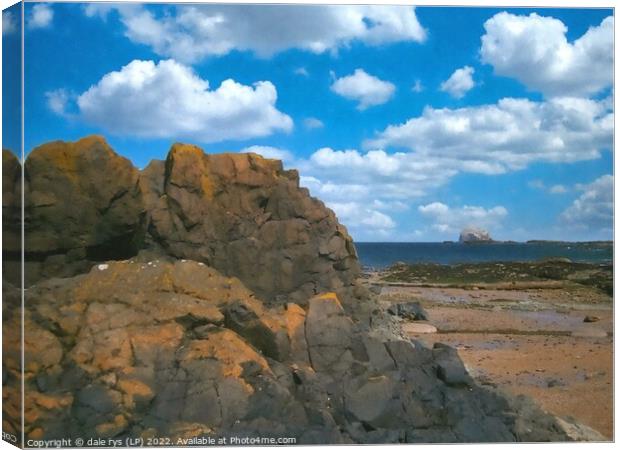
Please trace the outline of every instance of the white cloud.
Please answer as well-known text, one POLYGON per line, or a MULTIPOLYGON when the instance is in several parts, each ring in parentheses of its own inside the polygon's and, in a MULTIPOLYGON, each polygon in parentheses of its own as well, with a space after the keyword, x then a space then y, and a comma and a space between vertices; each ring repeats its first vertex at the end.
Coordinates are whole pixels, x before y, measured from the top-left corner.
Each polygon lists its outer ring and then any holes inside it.
POLYGON ((252 145, 254 146, 247 147, 241 150, 240 153, 255 153, 260 155, 268 159, 275 159, 280 160, 284 162, 290 162, 294 161, 294 157, 290 151, 270 146, 266 146, 252 145))
POLYGON ((391 83, 370 75, 363 70, 359 68, 355 70, 354 74, 336 79, 331 86, 332 91, 348 99, 358 101, 358 110, 364 110, 371 106, 379 105, 387 102, 393 95, 396 87, 391 83))
POLYGON ((599 26, 592 27, 583 35, 573 42, 568 42, 566 38, 567 26, 556 18, 539 16, 536 12, 524 17, 505 12, 500 12, 484 23, 485 33, 482 37, 482 45, 480 51, 482 61, 492 65, 496 74, 516 78, 530 89, 539 91, 549 96, 586 96, 598 92, 613 84, 613 38, 614 18, 611 16, 604 19, 599 26))
POLYGON ((395 212, 405 211, 409 209, 409 205, 402 201, 386 201, 375 199, 372 203, 373 208, 380 210, 390 211, 395 212))
POLYGON ((241 140, 269 135, 279 131, 289 132, 293 126, 292 119, 275 108, 277 94, 275 86, 270 81, 260 81, 251 86, 242 85, 231 79, 224 80, 217 89, 210 89, 209 82, 199 77, 188 67, 171 60, 158 62, 134 60, 120 70, 107 74, 76 99, 80 118, 115 134, 157 138, 186 138, 204 142, 213 142, 227 140, 241 140))
POLYGON ((389 126, 374 139, 365 143, 366 148, 404 148, 419 155, 424 159, 442 159, 446 166, 461 171, 494 174, 525 168, 529 164, 536 161, 557 162, 572 162, 598 158, 602 149, 611 149, 613 141, 613 115, 607 100, 600 101, 572 98, 556 98, 543 102, 536 102, 525 99, 504 98, 495 104, 452 109, 425 108, 421 116, 413 118, 402 124, 389 126))
POLYGON ((324 127, 324 123, 319 119, 313 117, 309 117, 303 120, 303 122, 305 127, 310 130, 315 129, 323 128, 324 127))
POLYGON ((549 188, 549 192, 553 194, 563 194, 568 192, 568 190, 565 186, 560 184, 555 184, 557 185, 554 185, 549 188))
POLYGON ((465 66, 464 67, 456 70, 449 78, 441 84, 440 89, 445 92, 449 93, 453 97, 459 99, 463 97, 467 92, 473 88, 475 84, 472 77, 474 70, 471 66, 465 66))
MULTIPOLYGON (((266 57, 293 48, 319 53, 330 51, 334 52, 355 42, 362 42, 373 46, 404 41, 423 42, 427 34, 417 19, 414 8, 405 6, 333 5, 214 5, 177 6, 162 13, 160 9, 125 5, 117 7, 128 38, 134 42, 150 46, 157 54, 188 63, 196 62, 208 56, 222 56, 235 50, 252 52, 261 57, 266 57)), ((95 15, 95 9, 85 11, 91 16, 95 15)))
POLYGON ((16 18, 15 20, 14 14, 9 11, 2 11, 2 35, 8 35, 16 32, 18 28, 16 18))
POLYGON ((54 13, 50 5, 43 3, 38 3, 33 6, 29 15, 27 19, 27 26, 31 29, 41 29, 46 28, 50 26, 53 20, 54 13))
POLYGON ((561 221, 570 226, 580 229, 587 229, 593 232, 603 230, 611 230, 613 227, 613 184, 614 180, 612 175, 604 175, 595 180, 591 183, 577 187, 584 192, 560 215, 561 221))
POLYGON ((535 179, 528 182, 528 186, 533 189, 544 191, 551 194, 563 194, 569 192, 568 188, 564 185, 560 184, 556 184, 551 186, 547 186, 543 181, 539 179, 535 179))
POLYGON ((443 234, 455 234, 468 227, 478 227, 490 230, 497 229, 503 220, 509 214, 504 206, 497 206, 488 209, 478 206, 472 206, 452 207, 440 202, 433 202, 428 204, 419 206, 418 210, 421 215, 431 220, 431 228, 443 234))
POLYGON ((378 231, 385 233, 397 226, 392 218, 386 214, 378 211, 358 202, 349 202, 343 203, 327 202, 327 206, 335 212, 340 221, 352 230, 357 230, 370 229, 374 232, 378 231))
POLYGON ((89 3, 84 5, 84 12, 87 17, 98 17, 104 20, 106 20, 109 13, 116 9, 116 5, 109 3, 89 3))
MULTIPOLYGON (((376 139, 364 144, 370 150, 319 148, 308 158, 294 162, 303 176, 302 184, 310 189, 311 193, 329 203, 355 203, 367 209, 393 215, 401 210, 387 206, 405 205, 428 196, 459 173, 500 174, 522 169, 535 162, 563 163, 598 158, 601 152, 611 150, 613 142, 613 116, 607 99, 599 101, 568 98, 555 98, 544 102, 538 102, 522 99, 503 99, 497 104, 455 109, 426 109, 421 116, 411 119, 404 124, 391 126, 379 133, 376 139)), ((452 234, 461 223, 465 226, 464 217, 473 217, 481 211, 492 217, 501 217, 501 209, 482 210, 472 208, 449 208, 449 213, 455 213, 461 222, 455 222, 447 219, 433 223, 433 230, 452 234)), ((566 186, 560 185, 547 186, 540 180, 533 180, 529 186, 559 195, 566 186)))
POLYGON ((420 80, 418 79, 417 79, 411 89, 413 92, 418 93, 422 92, 424 89, 424 88, 420 80))
POLYGON ((303 176, 300 183, 309 188, 312 194, 329 203, 342 203, 357 202, 367 208, 388 213, 407 210, 409 199, 423 197, 428 191, 441 185, 458 172, 454 169, 447 166, 440 160, 426 159, 412 153, 401 153, 389 154, 381 150, 362 153, 354 149, 344 150, 336 150, 329 148, 322 148, 313 153, 308 159, 295 161, 296 166, 303 176))
POLYGON ((69 96, 68 92, 64 89, 56 89, 58 90, 49 91, 45 93, 46 101, 48 108, 53 112, 59 115, 65 115, 68 102, 69 102, 69 96))
POLYGON ((294 70, 294 74, 306 77, 309 77, 309 73, 307 69, 304 67, 299 67, 294 70))

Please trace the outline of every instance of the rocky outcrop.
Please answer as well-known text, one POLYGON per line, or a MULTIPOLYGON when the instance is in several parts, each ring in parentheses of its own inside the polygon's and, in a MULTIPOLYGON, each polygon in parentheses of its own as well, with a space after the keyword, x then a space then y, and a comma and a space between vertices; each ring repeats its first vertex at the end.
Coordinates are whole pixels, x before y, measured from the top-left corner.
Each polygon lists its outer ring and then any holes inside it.
POLYGON ((26 216, 25 243, 28 285, 40 280, 56 276, 66 277, 85 272, 96 262, 129 258, 145 247, 162 254, 204 262, 228 275, 237 276, 264 300, 303 302, 311 295, 328 290, 340 292, 349 288, 360 271, 354 246, 345 228, 339 224, 333 212, 299 186, 299 176, 295 170, 284 170, 280 161, 266 159, 254 154, 228 154, 208 155, 196 146, 174 144, 165 161, 153 161, 141 173, 126 159, 116 154, 101 137, 92 136, 73 143, 56 141, 34 149, 26 160, 26 216))
POLYGON ((464 243, 471 243, 492 242, 493 240, 490 235, 486 230, 479 228, 472 227, 464 229, 460 232, 459 242, 464 243))
MULTIPOLYGON (((151 260, 140 254, 137 258, 97 265, 86 275, 40 282, 26 292, 25 405, 27 438, 40 439, 91 437, 168 437, 176 445, 194 436, 229 436, 294 437, 298 443, 361 443, 544 440, 562 440, 568 437, 554 419, 532 406, 526 414, 519 414, 509 399, 475 385, 452 348, 441 346, 431 349, 395 336, 386 342, 365 329, 343 310, 338 297, 331 292, 309 298, 305 309, 294 303, 267 307, 241 282, 199 262, 151 260)), ((5 351, 6 370, 4 391, 7 398, 16 398, 19 391, 19 351, 5 351)), ((13 322, 15 312, 4 306, 5 325, 13 322)), ((387 314, 376 309, 375 315, 387 314)))
MULTIPOLYGON (((281 163, 250 154, 207 155, 195 146, 174 145, 165 162, 153 161, 141 174, 125 159, 115 154, 100 137, 90 137, 74 143, 55 142, 35 149, 26 161, 26 266, 29 289, 25 291, 24 406, 25 434, 28 439, 140 437, 149 445, 186 445, 193 438, 216 436, 295 438, 297 443, 354 443, 536 441, 577 439, 584 436, 584 427, 561 422, 524 400, 508 397, 475 385, 454 349, 440 345, 430 348, 405 338, 395 317, 387 312, 356 279, 359 269, 353 242, 332 212, 299 185, 297 172, 283 170, 281 163)), ((4 282, 3 321, 3 430, 18 435, 21 418, 21 291, 4 282)))
POLYGON ((26 280, 27 284, 53 276, 69 276, 88 270, 94 261, 109 259, 122 259, 134 256, 142 246, 144 231, 144 209, 138 182, 139 174, 130 161, 116 154, 101 137, 92 136, 73 143, 57 141, 37 147, 29 154, 24 167, 25 179, 25 230, 26 280))
POLYGON ((283 170, 281 161, 265 159, 255 154, 223 154, 209 155, 193 145, 174 144, 164 163, 157 161, 151 163, 142 173, 141 186, 148 213, 148 232, 154 241, 173 256, 205 262, 226 274, 237 276, 251 289, 264 299, 284 301, 291 294, 300 303, 313 294, 327 290, 337 291, 349 286, 360 271, 354 246, 345 228, 339 224, 333 212, 299 186, 299 177, 296 170, 283 170))

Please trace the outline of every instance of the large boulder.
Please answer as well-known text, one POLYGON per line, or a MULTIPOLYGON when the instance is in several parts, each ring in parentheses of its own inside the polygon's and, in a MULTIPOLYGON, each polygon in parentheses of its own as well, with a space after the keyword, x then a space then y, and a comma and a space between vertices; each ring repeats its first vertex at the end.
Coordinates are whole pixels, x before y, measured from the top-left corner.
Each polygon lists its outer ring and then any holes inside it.
MULTIPOLYGON (((25 398, 25 434, 28 439, 90 438, 130 438, 169 437, 172 445, 181 445, 186 440, 203 436, 293 437, 300 443, 329 443, 561 440, 583 438, 578 427, 570 428, 529 403, 522 406, 479 386, 469 379, 455 351, 444 346, 433 349, 395 337, 387 343, 366 332, 342 307, 335 293, 319 294, 308 301, 307 310, 295 304, 266 307, 243 283, 199 262, 151 260, 145 252, 132 259, 95 265, 88 274, 40 282, 26 291, 24 368, 25 398)), ((11 431, 19 428, 21 354, 18 350, 19 333, 5 335, 3 389, 5 426, 11 431)), ((4 330, 19 327, 19 295, 13 295, 3 306, 4 330)))
POLYGON ((306 189, 299 187, 298 171, 284 170, 280 161, 266 159, 256 154, 206 154, 194 145, 174 144, 165 162, 153 161, 142 173, 140 184, 148 213, 148 232, 155 242, 173 256, 205 262, 226 274, 238 277, 251 289, 264 299, 302 302, 315 293, 326 291, 337 291, 350 286, 359 273, 359 265, 353 243, 345 228, 339 224, 333 212, 318 200, 311 197, 306 189))
POLYGON ((142 198, 138 183, 139 173, 129 160, 116 154, 101 136, 91 136, 75 142, 56 141, 37 147, 29 154, 24 167, 25 179, 25 243, 27 284, 52 276, 69 276, 87 270, 91 265, 84 262, 110 259, 122 259, 134 256, 142 245, 144 230, 144 215, 142 198))

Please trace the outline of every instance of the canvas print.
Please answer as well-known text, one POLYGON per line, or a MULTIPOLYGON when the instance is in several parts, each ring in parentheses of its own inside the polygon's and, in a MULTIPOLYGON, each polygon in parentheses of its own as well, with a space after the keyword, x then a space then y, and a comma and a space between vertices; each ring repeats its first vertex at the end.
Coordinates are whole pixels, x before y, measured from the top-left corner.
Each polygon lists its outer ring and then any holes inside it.
POLYGON ((91 447, 613 441, 613 270, 614 8, 374 5, 56 2, 26 2, 3 9, 2 180, 3 441, 25 448, 91 447))

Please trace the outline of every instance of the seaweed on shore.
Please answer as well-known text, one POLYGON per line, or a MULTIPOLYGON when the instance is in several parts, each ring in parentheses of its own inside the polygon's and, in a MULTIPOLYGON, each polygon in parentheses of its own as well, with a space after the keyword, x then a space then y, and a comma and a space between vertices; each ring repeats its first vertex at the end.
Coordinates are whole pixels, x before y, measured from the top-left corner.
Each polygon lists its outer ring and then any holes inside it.
POLYGON ((393 265, 381 279, 387 282, 402 282, 422 284, 473 285, 477 283, 515 283, 557 281, 565 281, 596 288, 611 296, 613 295, 613 264, 597 264, 572 262, 565 260, 546 260, 537 262, 512 262, 470 263, 447 265, 427 263, 408 264, 400 263, 393 265))

